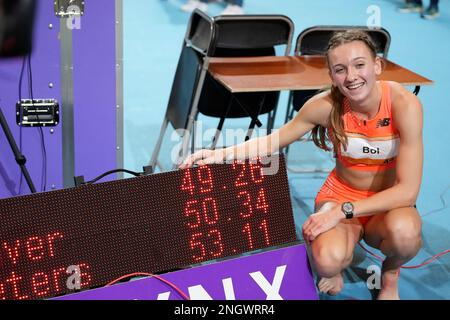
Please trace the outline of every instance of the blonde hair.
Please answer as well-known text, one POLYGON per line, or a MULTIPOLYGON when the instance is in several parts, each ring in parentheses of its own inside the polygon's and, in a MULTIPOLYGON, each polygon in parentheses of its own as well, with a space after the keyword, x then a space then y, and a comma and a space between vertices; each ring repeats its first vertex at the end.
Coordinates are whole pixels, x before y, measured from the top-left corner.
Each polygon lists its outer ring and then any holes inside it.
MULTIPOLYGON (((337 87, 333 86, 331 88, 332 109, 330 115, 329 124, 332 130, 331 134, 328 129, 320 125, 313 128, 312 133, 312 138, 316 146, 327 151, 333 150, 327 145, 327 141, 331 141, 335 151, 335 153, 342 144, 346 150, 347 144, 347 137, 344 130, 344 126, 342 118, 344 112, 343 107, 344 96, 337 87)), ((368 34, 364 31, 356 29, 351 29, 346 31, 334 33, 330 40, 329 40, 326 52, 327 62, 329 59, 329 55, 330 51, 342 45, 355 41, 360 41, 364 43, 371 53, 373 58, 375 59, 377 55, 377 50, 376 46, 368 34)))

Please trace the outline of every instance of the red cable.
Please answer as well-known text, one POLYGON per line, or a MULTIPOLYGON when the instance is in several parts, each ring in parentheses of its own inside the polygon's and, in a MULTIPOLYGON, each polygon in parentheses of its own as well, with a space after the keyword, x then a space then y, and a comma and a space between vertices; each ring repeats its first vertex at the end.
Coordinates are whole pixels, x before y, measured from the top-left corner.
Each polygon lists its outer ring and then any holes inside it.
POLYGON ((190 300, 190 298, 175 285, 172 283, 159 276, 152 274, 148 273, 136 272, 138 273, 134 273, 123 276, 105 285, 105 287, 108 286, 112 285, 123 279, 136 276, 148 276, 153 277, 159 280, 168 285, 175 290, 186 300, 190 300))
MULTIPOLYGON (((407 269, 412 269, 419 268, 426 265, 430 263, 441 256, 442 256, 450 252, 450 249, 448 249, 436 255, 420 264, 415 266, 403 266, 400 268, 407 269)), ((367 249, 360 243, 359 242, 360 247, 368 253, 376 258, 381 261, 383 261, 385 260, 381 257, 373 253, 367 249)))

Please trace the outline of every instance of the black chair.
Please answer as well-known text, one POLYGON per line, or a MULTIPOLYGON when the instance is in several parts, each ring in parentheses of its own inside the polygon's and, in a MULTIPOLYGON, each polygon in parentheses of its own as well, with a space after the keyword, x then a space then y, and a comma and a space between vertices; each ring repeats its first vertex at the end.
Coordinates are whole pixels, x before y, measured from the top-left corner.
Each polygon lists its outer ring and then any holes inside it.
MULTIPOLYGON (((328 44, 329 41, 335 32, 343 31, 351 29, 363 30, 363 31, 367 32, 376 45, 378 55, 382 57, 387 58, 391 40, 389 32, 383 28, 379 28, 375 29, 364 26, 339 26, 334 25, 330 26, 314 26, 306 29, 300 33, 297 39, 294 53, 296 56, 311 55, 325 55, 328 44)), ((299 111, 302 106, 312 97, 319 92, 317 90, 296 90, 289 93, 288 104, 286 113, 285 122, 286 123, 292 119, 295 111, 299 111)), ((299 172, 311 172, 311 170, 295 170, 288 168, 292 171, 299 172)), ((286 148, 286 158, 290 148, 286 148)), ((317 172, 321 170, 315 170, 312 172, 317 172)))
POLYGON ((207 71, 210 57, 229 57, 268 56, 276 54, 276 47, 282 45, 286 46, 284 54, 289 55, 293 32, 293 23, 288 17, 280 15, 256 15, 220 16, 212 18, 199 10, 195 10, 191 16, 184 41, 174 80, 166 113, 159 137, 150 164, 154 168, 157 162, 157 158, 168 123, 172 125, 174 129, 183 129, 179 132, 182 137, 183 141, 179 156, 184 157, 187 153, 190 139, 192 143, 190 151, 194 151, 195 131, 195 121, 200 113, 206 116, 220 118, 215 137, 212 142, 211 149, 215 148, 217 140, 226 118, 235 118, 250 117, 250 122, 246 139, 249 138, 255 125, 261 126, 258 116, 262 114, 268 114, 268 130, 272 130, 279 96, 279 92, 268 92, 233 94, 210 76, 207 71))

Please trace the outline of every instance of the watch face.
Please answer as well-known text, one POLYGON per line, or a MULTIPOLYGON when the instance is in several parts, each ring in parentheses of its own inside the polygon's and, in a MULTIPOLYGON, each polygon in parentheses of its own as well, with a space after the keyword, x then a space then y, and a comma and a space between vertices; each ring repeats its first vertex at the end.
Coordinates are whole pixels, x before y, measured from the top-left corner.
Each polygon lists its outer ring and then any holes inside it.
POLYGON ((353 207, 352 203, 348 202, 347 202, 345 203, 344 203, 342 207, 344 211, 349 213, 353 211, 353 207))

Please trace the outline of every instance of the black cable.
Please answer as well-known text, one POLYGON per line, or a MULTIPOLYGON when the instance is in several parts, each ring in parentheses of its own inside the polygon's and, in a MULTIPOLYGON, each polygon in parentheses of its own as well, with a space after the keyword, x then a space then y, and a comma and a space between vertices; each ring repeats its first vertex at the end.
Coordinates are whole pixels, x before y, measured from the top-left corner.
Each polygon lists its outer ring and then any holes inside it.
POLYGON ((122 172, 128 173, 137 177, 140 176, 144 175, 146 173, 139 173, 125 169, 115 169, 106 172, 92 180, 86 182, 83 184, 92 184, 103 178, 108 175, 115 173, 122 172))
MULTIPOLYGON (((39 126, 39 131, 41 142, 42 157, 43 159, 42 164, 41 185, 41 191, 46 191, 47 169, 47 154, 45 144, 45 140, 42 127, 39 126)), ((28 55, 28 68, 29 90, 31 98, 32 103, 32 107, 34 102, 33 85, 32 69, 31 64, 31 55, 28 55)), ((39 116, 36 112, 37 120, 39 123, 39 116)))
MULTIPOLYGON (((21 69, 19 80, 19 89, 18 87, 19 103, 20 103, 22 99, 22 89, 23 77, 27 58, 26 55, 23 59, 21 69)), ((20 119, 19 126, 20 126, 19 133, 19 150, 21 154, 22 152, 22 116, 23 118, 22 112, 22 108, 19 108, 20 112, 19 119, 20 119)), ((23 174, 21 170, 20 175, 18 193, 20 196, 23 180, 23 174)))

